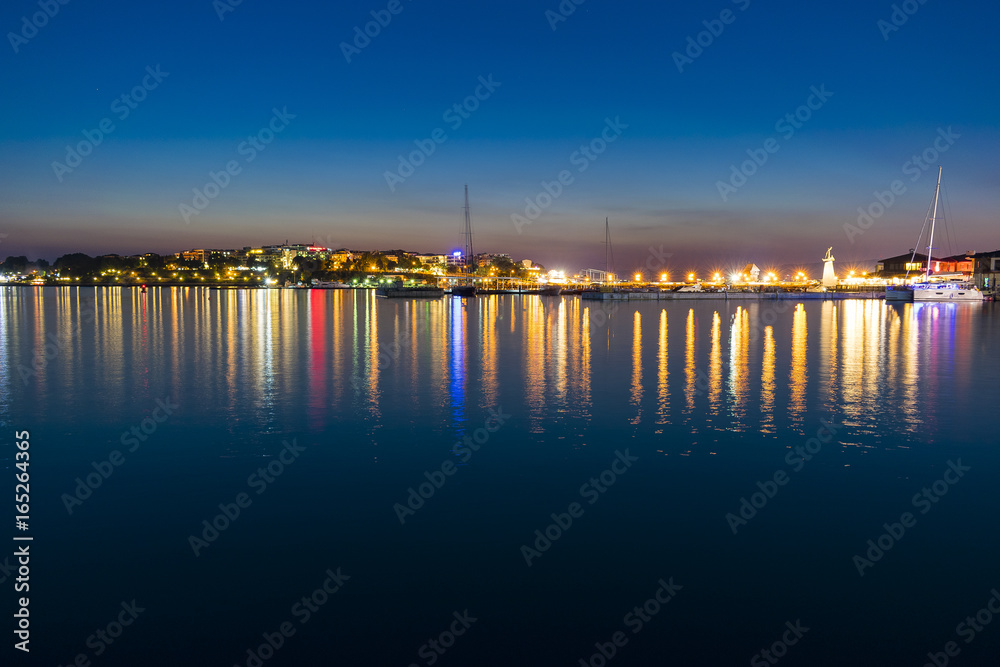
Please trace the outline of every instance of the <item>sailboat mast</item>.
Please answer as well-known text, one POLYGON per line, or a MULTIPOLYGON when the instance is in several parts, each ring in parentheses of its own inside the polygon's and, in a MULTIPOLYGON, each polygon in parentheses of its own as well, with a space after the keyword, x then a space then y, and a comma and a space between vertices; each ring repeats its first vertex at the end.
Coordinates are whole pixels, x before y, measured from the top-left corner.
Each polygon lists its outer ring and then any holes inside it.
POLYGON ((468 273, 472 267, 473 259, 472 229, 468 190, 468 186, 465 184, 465 238, 466 242, 465 247, 465 258, 466 272, 468 273))
POLYGON ((938 202, 941 180, 942 166, 939 166, 939 170, 935 194, 933 210, 931 218, 930 232, 927 251, 927 261, 928 263, 926 276, 929 278, 931 274, 932 255, 936 216, 938 207, 938 202))
POLYGON ((610 238, 609 225, 608 218, 606 218, 606 256, 605 281, 607 282, 609 279, 609 260, 608 262, 610 243, 610 238))

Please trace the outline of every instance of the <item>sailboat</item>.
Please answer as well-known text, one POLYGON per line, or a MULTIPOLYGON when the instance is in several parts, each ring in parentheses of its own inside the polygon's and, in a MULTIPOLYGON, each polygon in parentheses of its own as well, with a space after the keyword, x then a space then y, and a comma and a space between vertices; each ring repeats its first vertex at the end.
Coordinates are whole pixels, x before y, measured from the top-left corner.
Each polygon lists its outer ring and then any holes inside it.
POLYGON ((462 269, 465 274, 465 283, 453 286, 451 292, 452 295, 464 298, 469 297, 475 297, 477 294, 477 289, 472 280, 470 272, 470 268, 474 270, 474 263, 471 220, 468 191, 468 187, 466 184, 465 189, 465 205, 464 209, 465 221, 465 252, 462 269))
MULTIPOLYGON (((966 280, 945 280, 943 276, 936 278, 932 277, 933 253, 933 242, 939 201, 941 178, 943 169, 940 165, 938 175, 930 220, 930 228, 927 249, 927 270, 923 277, 911 284, 895 285, 887 287, 885 300, 898 302, 905 301, 935 302, 944 301, 983 302, 982 292, 966 280)), ((917 252, 915 247, 910 264, 914 265, 917 252)))
POLYGON ((605 281, 601 291, 614 291, 614 270, 613 249, 610 232, 609 219, 606 217, 606 239, 605 243, 606 249, 605 274, 605 281))
POLYGON ((942 302, 946 301, 983 302, 983 294, 976 286, 965 280, 958 280, 946 279, 942 276, 935 280, 932 276, 933 267, 932 253, 939 198, 942 169, 940 165, 934 200, 927 251, 927 269, 924 281, 913 285, 913 302, 942 302))
MULTIPOLYGON (((586 299, 599 300, 603 299, 605 293, 616 292, 613 269, 614 270, 613 248, 611 242, 609 218, 606 218, 605 225, 605 269, 603 272, 603 280, 594 284, 590 287, 582 291, 582 298, 586 299)), ((602 272, 594 270, 598 274, 602 272)))

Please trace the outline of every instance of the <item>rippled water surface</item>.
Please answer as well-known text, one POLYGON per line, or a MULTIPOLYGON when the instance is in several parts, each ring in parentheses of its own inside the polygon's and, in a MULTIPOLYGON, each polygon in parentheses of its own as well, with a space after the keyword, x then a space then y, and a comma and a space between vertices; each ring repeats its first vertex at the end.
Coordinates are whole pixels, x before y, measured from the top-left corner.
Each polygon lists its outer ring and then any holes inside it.
POLYGON ((368 291, 160 289, 0 288, 0 406, 5 464, 12 479, 14 430, 31 433, 33 651, 40 664, 70 664, 81 652, 97 664, 255 664, 252 653, 285 622, 294 631, 263 664, 480 665, 598 665, 622 632, 609 664, 748 664, 800 622, 795 644, 775 649, 787 664, 920 665, 955 640, 963 664, 991 664, 1000 646, 1000 626, 986 625, 969 640, 960 624, 985 606, 999 581, 997 527, 998 312, 992 304, 889 304, 879 301, 678 301, 604 303, 572 297, 488 296, 465 300, 380 300, 368 291), (133 599, 145 610, 110 644, 91 637, 133 599), (912 521, 886 550, 870 548, 909 511, 912 521), (340 589, 309 600, 340 567, 340 589))

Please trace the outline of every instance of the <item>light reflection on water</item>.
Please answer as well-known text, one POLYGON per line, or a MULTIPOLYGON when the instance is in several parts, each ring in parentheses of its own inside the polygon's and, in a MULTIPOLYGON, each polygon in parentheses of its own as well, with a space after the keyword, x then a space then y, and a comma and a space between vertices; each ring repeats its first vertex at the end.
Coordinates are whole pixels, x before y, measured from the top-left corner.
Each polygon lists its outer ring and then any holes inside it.
POLYGON ((634 433, 678 424, 694 434, 703 429, 776 435, 784 429, 808 432, 807 413, 837 413, 858 434, 878 434, 887 428, 933 441, 950 427, 954 405, 972 405, 979 399, 983 323, 993 321, 989 304, 888 304, 875 300, 782 302, 629 302, 609 305, 580 299, 500 296, 429 301, 383 300, 366 291, 153 289, 145 296, 134 290, 69 288, 0 289, 0 406, 9 414, 15 394, 40 407, 118 421, 128 405, 169 395, 184 396, 205 414, 249 424, 263 433, 286 433, 302 427, 318 432, 338 423, 365 421, 374 442, 380 429, 395 422, 446 423, 459 435, 479 421, 486 410, 500 405, 526 413, 529 432, 537 436, 568 431, 581 438, 587 424, 630 423, 634 433), (34 353, 44 354, 46 344, 61 348, 38 373, 23 381, 18 369, 31 369, 34 353))

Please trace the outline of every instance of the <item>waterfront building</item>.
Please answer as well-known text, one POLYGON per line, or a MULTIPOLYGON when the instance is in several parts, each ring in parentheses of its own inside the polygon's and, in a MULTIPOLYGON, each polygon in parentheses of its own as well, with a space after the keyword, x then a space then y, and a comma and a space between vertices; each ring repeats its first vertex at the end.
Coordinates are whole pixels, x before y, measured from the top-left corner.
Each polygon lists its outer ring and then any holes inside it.
POLYGON ((997 287, 997 281, 1000 280, 1000 249, 988 252, 984 252, 972 254, 973 264, 974 264, 972 274, 975 285, 982 291, 987 292, 996 293, 997 287))
POLYGON ((480 253, 474 256, 476 261, 479 265, 487 265, 496 260, 500 260, 513 261, 508 253, 480 253))
POLYGON ((918 255, 915 257, 912 249, 908 253, 878 260, 876 264, 876 272, 879 277, 888 279, 895 278, 901 278, 909 274, 920 274, 926 272, 926 254, 922 258, 918 255))
POLYGON ((332 250, 327 253, 327 260, 332 263, 332 269, 338 269, 340 268, 345 264, 354 260, 354 253, 346 248, 336 250, 332 250))
POLYGON ((755 282, 759 280, 760 273, 761 269, 754 263, 749 263, 742 269, 741 274, 744 280, 750 282, 755 282))
POLYGON ((223 259, 239 255, 234 249, 193 249, 191 250, 178 252, 173 254, 174 259, 185 261, 196 261, 204 265, 213 260, 223 259))
POLYGON ((602 270, 588 268, 581 271, 581 274, 584 280, 588 282, 601 283, 607 282, 608 278, 608 273, 602 270))
MULTIPOLYGON (((917 253, 915 257, 912 250, 905 254, 878 260, 876 266, 876 272, 881 279, 903 278, 909 274, 910 278, 927 273, 927 256, 917 253)), ((931 274, 948 273, 958 273, 971 274, 974 269, 974 255, 972 252, 948 257, 933 257, 930 264, 931 274)))

